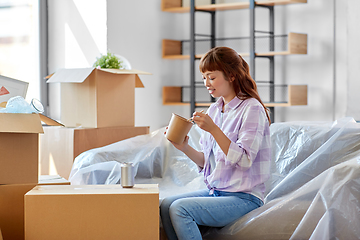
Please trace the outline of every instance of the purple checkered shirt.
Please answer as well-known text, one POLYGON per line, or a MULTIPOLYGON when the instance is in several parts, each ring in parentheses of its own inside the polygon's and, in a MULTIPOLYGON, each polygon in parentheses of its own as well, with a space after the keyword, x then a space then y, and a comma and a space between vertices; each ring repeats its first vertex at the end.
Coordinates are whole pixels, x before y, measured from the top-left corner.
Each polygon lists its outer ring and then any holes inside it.
POLYGON ((216 164, 215 170, 211 171, 211 166, 209 158, 213 148, 215 140, 211 134, 204 131, 200 139, 200 143, 204 154, 205 160, 204 168, 202 169, 205 178, 205 182, 211 193, 215 190, 233 192, 243 192, 251 194, 261 199, 264 199, 265 186, 264 182, 270 177, 270 162, 271 156, 269 123, 264 108, 256 99, 252 98, 245 100, 241 100, 236 97, 225 105, 224 112, 222 113, 223 99, 220 98, 208 108, 207 113, 217 125, 231 141, 227 156, 224 154, 220 147, 216 148, 214 153, 216 164), (221 114, 223 115, 221 120, 221 114))

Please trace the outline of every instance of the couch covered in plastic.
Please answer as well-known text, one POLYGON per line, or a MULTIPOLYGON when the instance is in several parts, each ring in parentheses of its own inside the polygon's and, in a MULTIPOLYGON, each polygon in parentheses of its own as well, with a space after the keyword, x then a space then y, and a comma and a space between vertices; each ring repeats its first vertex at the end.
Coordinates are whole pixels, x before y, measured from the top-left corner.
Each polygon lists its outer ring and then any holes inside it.
MULTIPOLYGON (((203 239, 360 239, 360 125, 351 118, 344 118, 333 122, 294 122, 274 123, 270 126, 272 146, 272 157, 271 178, 266 182, 267 190, 264 205, 223 228, 204 228, 203 239)), ((159 183, 160 201, 166 196, 205 188, 202 174, 198 172, 197 166, 181 152, 174 148, 163 135, 165 128, 161 128, 149 134, 139 136, 125 140, 103 147, 90 150, 81 154, 75 159, 69 179, 72 184, 119 184, 121 162, 132 162, 135 167, 135 183, 159 183)), ((195 148, 199 149, 199 139, 202 131, 195 124, 189 132, 189 144, 195 148)))

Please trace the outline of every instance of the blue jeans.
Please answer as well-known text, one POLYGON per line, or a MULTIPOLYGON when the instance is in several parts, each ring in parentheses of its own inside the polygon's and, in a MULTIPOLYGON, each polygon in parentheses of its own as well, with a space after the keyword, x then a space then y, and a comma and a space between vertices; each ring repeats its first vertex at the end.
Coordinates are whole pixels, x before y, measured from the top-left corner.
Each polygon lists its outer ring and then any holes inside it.
POLYGON ((206 189, 165 198, 160 205, 160 213, 163 227, 169 240, 178 239, 202 239, 201 233, 199 229, 198 225, 213 227, 222 227, 238 219, 247 213, 263 205, 263 202, 258 198, 250 194, 239 192, 235 192, 214 191, 214 194, 209 195, 209 190, 206 189))

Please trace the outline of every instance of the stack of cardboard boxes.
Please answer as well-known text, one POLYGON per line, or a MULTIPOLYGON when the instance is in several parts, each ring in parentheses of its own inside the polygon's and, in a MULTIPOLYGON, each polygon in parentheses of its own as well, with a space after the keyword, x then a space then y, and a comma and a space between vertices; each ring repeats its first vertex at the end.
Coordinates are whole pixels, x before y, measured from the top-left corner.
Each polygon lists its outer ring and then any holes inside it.
POLYGON ((13 240, 24 239, 24 194, 39 184, 45 185, 52 184, 70 184, 65 178, 48 176, 39 180, 38 169, 38 158, 39 152, 38 148, 39 134, 43 132, 39 114, 22 114, 0 113, 0 206, 0 229, 4 240, 13 240))
POLYGON ((128 138, 149 133, 149 127, 134 127, 135 87, 143 86, 137 74, 148 74, 134 70, 111 70, 90 68, 88 69, 61 69, 49 78, 49 83, 60 83, 61 93, 59 99, 60 111, 59 120, 66 127, 42 126, 39 114, 20 114, 0 113, 0 235, 5 240, 25 239, 29 240, 68 239, 159 239, 159 191, 157 184, 144 184, 136 185, 132 188, 123 188, 119 185, 71 185, 67 179, 75 157, 86 150, 107 145, 128 138), (55 172, 62 176, 53 177, 44 176, 39 180, 38 175, 49 175, 51 166, 55 166, 55 172))
POLYGON ((80 68, 78 69, 60 69, 49 77, 48 83, 58 89, 59 98, 51 105, 52 109, 52 116, 65 125, 65 127, 44 127, 44 133, 41 137, 40 144, 40 174, 58 174, 67 179, 68 179, 74 159, 81 153, 90 149, 100 147, 135 136, 149 133, 149 127, 135 127, 135 88, 140 87, 144 87, 138 75, 150 73, 137 70, 102 69, 92 68, 80 68))

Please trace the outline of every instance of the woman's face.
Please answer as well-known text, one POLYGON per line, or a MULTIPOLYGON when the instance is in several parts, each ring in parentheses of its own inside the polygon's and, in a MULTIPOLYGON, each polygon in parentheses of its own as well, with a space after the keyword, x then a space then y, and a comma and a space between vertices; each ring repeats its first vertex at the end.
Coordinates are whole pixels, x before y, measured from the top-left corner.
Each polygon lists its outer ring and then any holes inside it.
POLYGON ((214 98, 223 97, 223 98, 225 102, 226 103, 230 102, 236 95, 231 82, 225 79, 223 72, 219 71, 207 71, 203 73, 202 72, 202 76, 204 83, 205 86, 209 92, 214 98))

